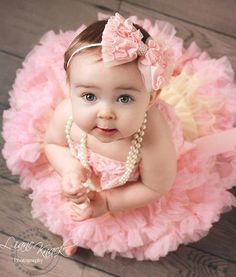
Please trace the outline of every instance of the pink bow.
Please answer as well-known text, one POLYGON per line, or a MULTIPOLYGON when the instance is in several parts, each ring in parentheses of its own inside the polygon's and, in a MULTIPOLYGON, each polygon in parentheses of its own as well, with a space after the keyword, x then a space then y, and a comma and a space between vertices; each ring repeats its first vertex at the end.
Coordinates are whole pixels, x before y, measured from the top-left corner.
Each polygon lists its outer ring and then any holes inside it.
POLYGON ((143 34, 134 27, 130 19, 124 19, 120 14, 116 13, 115 16, 111 16, 108 21, 103 32, 102 41, 102 54, 103 60, 107 65, 112 66, 127 63, 133 61, 139 56, 138 63, 138 67, 144 78, 146 86, 149 89, 157 90, 163 87, 170 79, 174 65, 174 60, 172 52, 169 48, 164 45, 159 44, 158 42, 150 38, 146 43, 142 42, 143 34))

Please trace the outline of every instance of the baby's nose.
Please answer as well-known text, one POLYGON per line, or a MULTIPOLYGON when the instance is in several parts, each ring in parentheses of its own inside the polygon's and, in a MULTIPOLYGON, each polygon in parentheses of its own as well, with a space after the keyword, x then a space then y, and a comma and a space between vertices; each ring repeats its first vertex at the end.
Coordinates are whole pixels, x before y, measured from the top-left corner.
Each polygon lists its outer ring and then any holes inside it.
POLYGON ((101 119, 110 120, 114 120, 116 117, 114 112, 110 109, 106 108, 107 109, 103 109, 99 111, 97 117, 101 119))

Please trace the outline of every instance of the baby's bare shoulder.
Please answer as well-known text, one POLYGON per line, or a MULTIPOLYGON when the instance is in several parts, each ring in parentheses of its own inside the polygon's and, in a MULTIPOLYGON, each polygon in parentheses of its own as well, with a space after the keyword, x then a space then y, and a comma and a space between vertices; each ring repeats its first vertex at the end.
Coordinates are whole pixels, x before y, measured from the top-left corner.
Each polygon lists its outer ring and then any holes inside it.
POLYGON ((45 143, 50 143, 62 145, 66 145, 65 131, 65 125, 67 120, 71 114, 72 112, 71 102, 69 98, 65 99, 59 103, 55 110, 47 128, 45 136, 45 143))
POLYGON ((168 123, 164 117, 158 109, 150 111, 148 116, 147 129, 144 139, 142 150, 142 154, 140 166, 140 173, 142 182, 151 188, 162 191, 169 189, 172 184, 176 174, 176 153, 174 143, 172 137, 171 131, 169 127, 168 123), (161 186, 165 183, 164 187, 161 186))
POLYGON ((172 137, 170 128, 165 118, 162 114, 157 107, 153 106, 149 111, 148 116, 147 127, 144 141, 145 145, 150 147, 159 145, 163 140, 168 140, 168 141, 172 140, 172 137))

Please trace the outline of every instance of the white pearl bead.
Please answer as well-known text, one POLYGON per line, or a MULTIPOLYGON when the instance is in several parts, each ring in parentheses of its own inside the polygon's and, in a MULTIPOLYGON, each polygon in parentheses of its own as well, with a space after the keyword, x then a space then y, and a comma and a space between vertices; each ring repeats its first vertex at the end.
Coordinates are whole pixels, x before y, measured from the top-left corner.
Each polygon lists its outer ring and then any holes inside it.
POLYGON ((142 127, 143 132, 146 128, 146 125, 145 125, 143 126, 142 127))
POLYGON ((129 168, 133 168, 133 163, 131 161, 126 167, 126 169, 129 168))

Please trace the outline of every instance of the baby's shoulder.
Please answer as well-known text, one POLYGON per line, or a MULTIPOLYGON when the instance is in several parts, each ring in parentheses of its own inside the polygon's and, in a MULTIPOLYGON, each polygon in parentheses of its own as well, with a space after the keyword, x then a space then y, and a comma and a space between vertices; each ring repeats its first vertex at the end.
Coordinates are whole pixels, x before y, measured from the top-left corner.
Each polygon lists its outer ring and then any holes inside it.
POLYGON ((169 185, 172 184, 173 179, 176 174, 176 153, 171 131, 166 118, 162 113, 157 107, 153 107, 148 113, 146 133, 144 137, 143 146, 141 150, 142 155, 140 165, 140 175, 143 183, 147 185, 155 190, 169 189, 169 185), (163 180, 172 180, 164 187, 160 187, 164 184, 163 180))
POLYGON ((150 147, 152 145, 156 145, 160 143, 164 140, 172 140, 172 137, 170 128, 164 116, 157 106, 154 106, 149 109, 148 113, 147 122, 146 133, 144 143, 150 147))
POLYGON ((53 143, 62 145, 66 145, 65 130, 66 121, 67 121, 72 112, 71 102, 69 98, 66 98, 60 102, 56 108, 48 125, 47 128, 45 136, 45 142, 48 143, 53 143))

